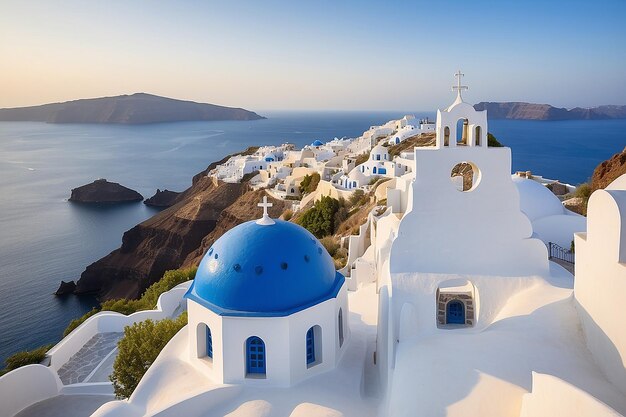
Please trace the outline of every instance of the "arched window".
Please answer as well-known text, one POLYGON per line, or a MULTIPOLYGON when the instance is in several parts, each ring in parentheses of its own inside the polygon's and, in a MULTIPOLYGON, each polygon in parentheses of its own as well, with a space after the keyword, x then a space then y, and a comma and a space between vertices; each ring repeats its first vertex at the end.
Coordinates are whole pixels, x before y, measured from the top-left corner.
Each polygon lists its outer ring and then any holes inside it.
POLYGON ((395 139, 395 143, 397 144, 401 141, 400 140, 397 136, 395 139))
POLYGON ((375 174, 377 173, 377 168, 375 167, 374 166, 372 171, 374 175, 375 174))
POLYGON ((357 182, 355 181, 352 182, 352 187, 355 188, 357 187, 357 182))
POLYGON ((250 376, 259 376, 264 377, 266 373, 266 356, 265 345, 262 339, 256 336, 251 336, 246 341, 246 373, 250 376))
POLYGON ((338 315, 338 326, 339 342, 340 348, 343 344, 344 340, 343 323, 343 319, 342 310, 340 307, 338 315))
POLYGON ((212 358, 213 358, 212 336, 212 334, 210 329, 207 325, 206 330, 206 347, 207 357, 212 358))
POLYGON ((306 333, 306 358, 307 366, 315 362, 315 339, 314 330, 312 326, 306 333))
POLYGON ((468 143, 467 137, 468 135, 468 120, 466 119, 460 119, 457 121, 456 130, 456 143, 459 145, 467 145, 468 143))
POLYGON ((476 126, 475 129, 475 145, 477 146, 481 146, 481 128, 480 126, 476 126))
POLYGON ((292 194, 295 193, 295 189, 293 188, 291 188, 291 192, 292 194))
POLYGON ((314 366, 322 362, 322 351, 321 347, 322 339, 322 331, 320 325, 315 325, 308 330, 306 334, 306 360, 307 368, 314 366))
POLYGON ((444 146, 449 146, 450 130, 448 126, 447 125, 444 129, 444 146))
POLYGON ((465 324, 465 307, 461 301, 457 300, 452 300, 447 304, 446 309, 446 324, 465 324))

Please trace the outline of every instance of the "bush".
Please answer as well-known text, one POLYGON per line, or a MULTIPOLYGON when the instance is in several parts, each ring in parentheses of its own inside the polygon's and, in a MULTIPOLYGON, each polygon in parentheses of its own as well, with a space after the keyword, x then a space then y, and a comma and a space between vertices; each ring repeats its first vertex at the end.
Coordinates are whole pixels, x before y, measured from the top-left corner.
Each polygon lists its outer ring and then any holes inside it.
POLYGON ((155 309, 158 298, 161 294, 170 290, 181 283, 185 282, 194 278, 197 268, 190 268, 188 269, 182 269, 166 271, 162 278, 150 286, 138 300, 124 299, 109 300, 102 303, 100 309, 95 308, 79 318, 72 320, 63 333, 64 337, 89 318, 100 311, 112 311, 127 315, 143 310, 155 309))
POLYGON ((299 224, 304 227, 317 237, 320 238, 333 234, 335 227, 335 216, 340 207, 339 201, 328 196, 324 196, 313 205, 314 206, 305 212, 299 220, 299 224))
POLYGON ((52 348, 52 345, 45 345, 30 351, 26 351, 18 352, 8 357, 5 361, 5 368, 2 373, 2 374, 26 365, 33 364, 37 364, 43 361, 46 355, 46 352, 52 348))
POLYGON ((592 191, 591 187, 589 183, 583 183, 578 185, 574 193, 574 197, 582 198, 585 202, 590 198, 592 191))
POLYGON ((289 221, 293 216, 293 211, 289 209, 288 209, 283 212, 283 218, 285 221, 289 221))
POLYGON ((321 239, 320 242, 325 248, 327 250, 331 257, 334 257, 337 251, 340 247, 340 243, 333 238, 334 237, 328 236, 321 239))
POLYGON ((356 189, 358 190, 353 191, 349 199, 350 206, 352 207, 364 204, 367 200, 367 198, 365 195, 364 191, 360 189, 356 189))
POLYGON ((316 190, 321 178, 318 173, 314 173, 310 175, 306 175, 301 182, 299 188, 302 195, 308 194, 316 190))
POLYGON ((118 343, 118 354, 114 362, 113 369, 110 379, 113 383, 115 395, 119 398, 128 398, 132 393, 145 373, 171 338, 187 324, 187 316, 186 311, 176 319, 166 319, 158 321, 147 320, 125 327, 123 337, 118 343))
POLYGON ((492 133, 488 133, 488 147, 503 147, 503 146, 492 133))

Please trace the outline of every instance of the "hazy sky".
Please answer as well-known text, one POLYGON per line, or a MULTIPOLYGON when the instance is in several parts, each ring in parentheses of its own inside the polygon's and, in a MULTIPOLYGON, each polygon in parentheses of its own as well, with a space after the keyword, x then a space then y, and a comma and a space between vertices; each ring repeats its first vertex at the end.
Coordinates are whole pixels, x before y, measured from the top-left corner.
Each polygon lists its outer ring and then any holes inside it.
POLYGON ((626 103, 626 1, 482 1, 454 0, 373 2, 361 1, 168 1, 108 0, 104 1, 0 0, 0 107, 24 106, 72 99, 141 92, 258 110, 281 109, 434 110, 452 102, 453 73, 460 68, 466 75, 464 82, 470 86, 467 101, 531 101, 567 107, 626 103))

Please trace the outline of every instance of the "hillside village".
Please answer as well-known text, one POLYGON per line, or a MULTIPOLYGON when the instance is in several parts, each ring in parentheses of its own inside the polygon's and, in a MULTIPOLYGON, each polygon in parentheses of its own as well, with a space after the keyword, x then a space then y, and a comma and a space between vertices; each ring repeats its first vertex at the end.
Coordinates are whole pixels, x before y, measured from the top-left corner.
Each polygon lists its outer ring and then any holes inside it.
POLYGON ((463 100, 460 71, 453 104, 437 112, 436 123, 407 116, 367 130, 359 137, 314 142, 300 150, 289 144, 263 147, 225 159, 202 175, 208 182, 232 184, 248 183, 255 191, 254 219, 233 227, 205 245, 196 275, 160 295, 156 308, 127 315, 104 310, 86 319, 46 354, 46 363, 21 367, 0 377, 0 403, 7 405, 1 417, 52 415, 107 417, 172 416, 313 416, 421 416, 550 417, 561 415, 584 417, 617 416, 626 414, 626 347, 622 320, 614 314, 625 287, 626 237, 626 174, 591 195, 587 218, 565 208, 561 200, 576 188, 527 172, 511 173, 511 149, 500 145, 489 135, 487 115, 463 100), (151 320, 184 317, 189 321, 167 343, 127 398, 115 398, 109 379, 126 326, 151 320), (325 204, 334 207, 332 224, 305 228, 314 209, 325 204), (340 237, 334 252, 320 237, 340 237))

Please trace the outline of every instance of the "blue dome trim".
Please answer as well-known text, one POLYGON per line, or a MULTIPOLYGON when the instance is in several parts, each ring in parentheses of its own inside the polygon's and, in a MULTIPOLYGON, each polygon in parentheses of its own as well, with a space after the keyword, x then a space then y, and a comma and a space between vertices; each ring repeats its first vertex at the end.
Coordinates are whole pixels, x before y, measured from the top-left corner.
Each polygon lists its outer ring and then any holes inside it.
POLYGON ((257 317, 282 317, 290 315, 314 306, 323 302, 337 297, 338 294, 345 281, 344 275, 336 271, 336 282, 330 293, 316 300, 311 301, 308 303, 290 309, 279 311, 260 312, 233 310, 222 308, 206 300, 198 295, 195 290, 195 281, 185 294, 185 298, 192 300, 221 316, 257 317))
POLYGON ((238 225, 219 238, 207 252, 199 266, 195 279, 185 297, 193 300, 220 315, 233 316, 286 316, 337 296, 346 278, 335 270, 333 260, 323 246, 309 231, 298 225, 274 218, 275 224, 265 225, 251 221, 238 225))

